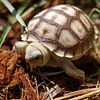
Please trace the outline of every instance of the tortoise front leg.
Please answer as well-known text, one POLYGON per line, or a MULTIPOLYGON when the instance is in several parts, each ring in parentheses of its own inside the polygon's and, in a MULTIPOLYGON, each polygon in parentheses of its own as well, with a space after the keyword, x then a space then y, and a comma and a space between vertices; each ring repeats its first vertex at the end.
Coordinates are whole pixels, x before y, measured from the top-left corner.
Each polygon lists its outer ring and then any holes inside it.
POLYGON ((59 67, 61 67, 63 69, 65 73, 74 78, 79 80, 83 80, 81 81, 85 80, 85 74, 83 70, 82 72, 82 70, 77 68, 69 59, 63 58, 55 58, 56 61, 59 67))

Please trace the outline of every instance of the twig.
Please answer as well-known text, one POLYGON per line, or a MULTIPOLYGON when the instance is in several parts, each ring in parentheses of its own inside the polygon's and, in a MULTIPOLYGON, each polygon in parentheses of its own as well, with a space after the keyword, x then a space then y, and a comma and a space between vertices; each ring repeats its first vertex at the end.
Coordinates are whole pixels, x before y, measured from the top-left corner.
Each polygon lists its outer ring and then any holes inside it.
POLYGON ((92 95, 94 95, 98 93, 100 94, 100 88, 94 91, 80 96, 74 98, 68 99, 71 100, 79 100, 83 99, 92 95))
POLYGON ((51 100, 53 100, 53 98, 48 87, 47 86, 46 84, 46 89, 49 95, 50 99, 51 100))
POLYGON ((39 96, 38 87, 36 77, 34 77, 35 82, 36 86, 36 90, 37 98, 39 100, 40 97, 39 96))
MULTIPOLYGON (((91 92, 93 92, 97 90, 99 90, 100 93, 100 88, 92 88, 90 89, 85 89, 72 92, 66 94, 62 97, 55 98, 54 100, 61 100, 70 98, 74 96, 85 94, 87 94, 91 92)), ((87 96, 89 96, 88 94, 87 96)), ((70 100, 72 100, 71 98, 70 100)), ((75 100, 76 100, 76 99, 75 98, 75 100)), ((77 100, 78 100, 78 99, 77 98, 77 100)))

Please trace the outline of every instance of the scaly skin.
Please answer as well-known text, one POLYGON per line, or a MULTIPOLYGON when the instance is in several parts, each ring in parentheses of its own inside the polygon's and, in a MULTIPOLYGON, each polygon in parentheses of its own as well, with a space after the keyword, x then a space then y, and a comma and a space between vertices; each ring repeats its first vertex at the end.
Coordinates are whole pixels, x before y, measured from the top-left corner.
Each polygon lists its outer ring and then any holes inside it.
POLYGON ((57 66, 63 69, 65 73, 74 78, 79 80, 83 80, 85 79, 85 75, 83 71, 77 68, 69 59, 65 58, 58 57, 56 56, 47 49, 46 47, 39 43, 35 43, 33 42, 28 45, 26 44, 28 43, 20 42, 22 41, 18 42, 17 42, 14 47, 14 51, 20 52, 19 53, 23 56, 21 57, 25 56, 25 59, 27 63, 29 63, 30 66, 33 67, 39 66, 50 65, 54 67, 58 67, 57 66), (18 43, 23 44, 25 45, 20 45, 20 47, 18 47, 19 45, 17 44, 20 44, 18 43), (37 57, 40 57, 40 59, 37 59, 37 57))

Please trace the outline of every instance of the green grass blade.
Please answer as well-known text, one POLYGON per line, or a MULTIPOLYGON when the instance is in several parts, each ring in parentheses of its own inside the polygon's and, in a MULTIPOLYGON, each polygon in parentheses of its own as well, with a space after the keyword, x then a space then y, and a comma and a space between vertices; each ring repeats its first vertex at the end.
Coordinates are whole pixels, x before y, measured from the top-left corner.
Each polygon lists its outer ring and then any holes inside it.
MULTIPOLYGON (((3 34, 2 35, 0 39, 0 47, 1 47, 5 40, 5 39, 7 36, 13 25, 13 24, 17 22, 16 18, 13 18, 11 22, 7 27, 3 34)), ((20 14, 24 13, 23 12, 31 1, 32 0, 28 0, 26 4, 22 7, 18 9, 18 13, 20 14)))
MULTIPOLYGON (((7 27, 3 34, 2 35, 0 39, 0 47, 1 47, 5 40, 5 39, 7 36, 13 25, 14 24, 18 21, 14 18, 11 22, 7 27)), ((38 3, 33 5, 34 6, 30 8, 32 9, 27 13, 29 13, 42 6, 48 2, 50 0, 40 0, 42 1, 38 3)), ((32 0, 28 0, 24 6, 18 9, 18 13, 21 14, 23 13, 23 12, 26 8, 30 2, 32 0)), ((23 14, 22 17, 24 17, 24 15, 26 14, 23 14)), ((28 11, 24 12, 26 13, 28 11)))
POLYGON ((17 12, 13 6, 12 6, 8 0, 1 0, 3 3, 8 9, 12 14, 14 16, 15 16, 18 21, 22 26, 26 27, 26 25, 19 13, 17 13, 17 12))

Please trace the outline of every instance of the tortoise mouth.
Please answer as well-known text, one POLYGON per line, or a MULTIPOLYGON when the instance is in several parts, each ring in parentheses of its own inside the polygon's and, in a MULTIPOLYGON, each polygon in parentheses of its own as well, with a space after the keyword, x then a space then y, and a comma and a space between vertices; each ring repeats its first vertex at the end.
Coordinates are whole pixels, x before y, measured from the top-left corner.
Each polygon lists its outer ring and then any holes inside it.
POLYGON ((35 68, 39 66, 42 66, 43 61, 41 60, 36 61, 30 60, 25 60, 27 64, 29 64, 30 67, 35 68))

